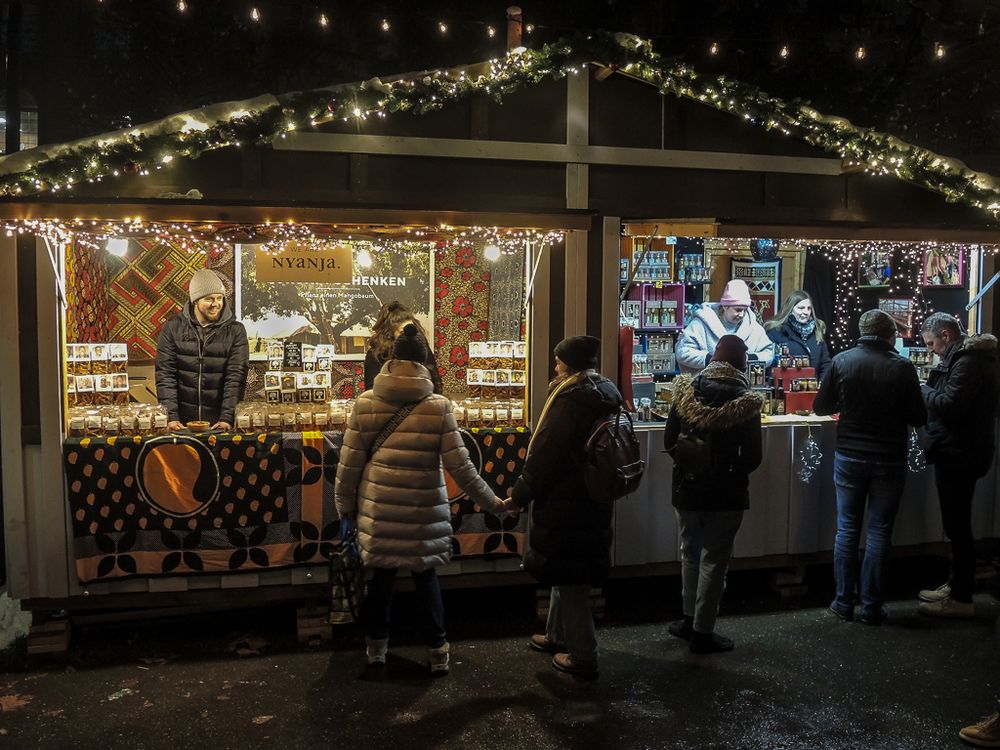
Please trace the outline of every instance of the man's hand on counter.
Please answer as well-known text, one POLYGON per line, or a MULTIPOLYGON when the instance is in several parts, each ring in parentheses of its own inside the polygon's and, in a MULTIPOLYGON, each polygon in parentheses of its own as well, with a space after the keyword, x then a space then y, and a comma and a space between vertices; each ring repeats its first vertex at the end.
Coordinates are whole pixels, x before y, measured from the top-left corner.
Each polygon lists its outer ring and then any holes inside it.
POLYGON ((232 427, 229 423, 223 421, 219 421, 212 425, 211 429, 215 430, 216 429, 220 429, 226 431, 230 431, 232 427))
POLYGON ((184 425, 182 422, 174 420, 176 421, 170 421, 167 426, 170 431, 178 431, 184 429, 184 425))

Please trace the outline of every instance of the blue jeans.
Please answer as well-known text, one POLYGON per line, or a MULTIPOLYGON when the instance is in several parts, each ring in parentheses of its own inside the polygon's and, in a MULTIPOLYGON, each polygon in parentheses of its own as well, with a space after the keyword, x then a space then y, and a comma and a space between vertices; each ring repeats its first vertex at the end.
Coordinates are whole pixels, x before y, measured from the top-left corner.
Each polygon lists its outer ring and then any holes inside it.
POLYGON ((844 616, 853 615, 856 587, 860 596, 862 616, 880 617, 885 597, 883 587, 885 571, 887 566, 893 528, 905 481, 907 468, 905 461, 872 461, 853 458, 836 452, 834 463, 834 477, 837 498, 838 524, 834 552, 834 571, 836 586, 836 596, 831 606, 844 616), (858 548, 867 503, 869 514, 864 558, 859 570, 858 548))
MULTIPOLYGON (((367 636, 374 641, 389 638, 391 604, 397 568, 384 568, 374 567, 373 576, 367 587, 366 596, 362 605, 361 620, 367 636)), ((446 643, 446 633, 444 627, 444 612, 440 586, 435 569, 430 569, 412 573, 420 608, 420 629, 422 638, 428 647, 437 648, 446 643)))
POLYGON ((553 586, 551 590, 549 612, 546 625, 546 636, 550 641, 565 644, 574 664, 585 667, 596 667, 598 654, 595 626, 591 612, 589 594, 591 588, 590 584, 553 586))

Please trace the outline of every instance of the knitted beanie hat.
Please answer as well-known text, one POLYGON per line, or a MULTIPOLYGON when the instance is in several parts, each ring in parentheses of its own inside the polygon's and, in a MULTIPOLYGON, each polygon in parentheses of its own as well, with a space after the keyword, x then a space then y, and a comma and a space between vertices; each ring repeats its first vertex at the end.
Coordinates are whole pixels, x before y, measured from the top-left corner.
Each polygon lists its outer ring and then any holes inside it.
POLYGON ((215 294, 225 294, 226 290, 222 280, 216 272, 210 269, 204 268, 195 272, 191 279, 189 287, 189 296, 192 303, 204 297, 215 294))
POLYGON ((728 334, 721 337, 716 347, 712 357, 712 361, 728 363, 738 370, 742 371, 747 369, 748 359, 747 355, 748 349, 746 344, 742 339, 735 335, 728 334))
POLYGON ((880 338, 887 339, 891 338, 896 332, 896 325, 892 317, 882 310, 876 309, 865 311, 861 316, 859 322, 859 329, 862 336, 876 336, 880 338))
POLYGON ((598 369, 600 353, 600 340, 594 337, 585 335, 568 337, 559 342, 554 349, 555 356, 563 362, 571 371, 579 372, 591 369, 598 369))
POLYGON ((413 323, 407 323, 394 343, 393 358, 397 359, 414 361, 420 363, 426 363, 429 359, 429 349, 425 338, 413 323))
POLYGON ((739 279, 735 279, 728 282, 725 287, 719 302, 719 306, 740 306, 751 307, 751 302, 750 291, 745 281, 739 279))

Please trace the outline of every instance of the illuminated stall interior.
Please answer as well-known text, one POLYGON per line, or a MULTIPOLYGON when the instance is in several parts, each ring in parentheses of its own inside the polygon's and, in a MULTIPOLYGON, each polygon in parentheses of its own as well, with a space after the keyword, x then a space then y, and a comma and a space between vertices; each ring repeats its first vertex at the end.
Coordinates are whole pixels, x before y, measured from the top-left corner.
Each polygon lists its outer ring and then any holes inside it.
POLYGON ((436 358, 445 394, 456 403, 456 419, 465 427, 526 427, 529 312, 535 263, 548 244, 562 241, 562 233, 525 228, 271 223, 246 225, 127 222, 25 222, 7 225, 7 232, 30 231, 44 237, 59 271, 65 336, 66 428, 70 437, 159 434, 166 431, 166 414, 156 403, 154 369, 157 336, 162 325, 188 302, 187 282, 196 270, 210 267, 224 279, 228 301, 249 332, 251 366, 244 398, 233 431, 249 433, 341 429, 354 398, 363 390, 363 362, 371 327, 381 305, 396 300, 405 305, 423 327, 436 358), (314 261, 336 257, 327 267, 314 261), (258 273, 265 262, 271 266, 269 274, 258 273))
MULTIPOLYGON (((923 378, 936 361, 919 336, 919 323, 933 312, 942 311, 955 315, 974 333, 981 324, 978 305, 965 309, 982 288, 983 255, 1000 253, 1000 246, 968 243, 752 238, 665 235, 655 223, 623 223, 620 245, 620 326, 633 329, 630 373, 624 375, 638 412, 643 404, 651 407, 651 417, 664 416, 669 407, 670 382, 679 371, 674 348, 684 328, 702 305, 718 300, 729 279, 742 278, 750 288, 754 311, 762 324, 776 316, 784 299, 794 290, 805 289, 813 299, 816 315, 826 323, 825 341, 833 354, 850 346, 858 336, 857 321, 864 309, 881 308, 897 320, 899 351, 912 360, 923 378)), ((751 385, 769 391, 761 371, 758 383, 751 376, 751 385)), ((810 378, 804 387, 815 391, 816 384, 810 378)))

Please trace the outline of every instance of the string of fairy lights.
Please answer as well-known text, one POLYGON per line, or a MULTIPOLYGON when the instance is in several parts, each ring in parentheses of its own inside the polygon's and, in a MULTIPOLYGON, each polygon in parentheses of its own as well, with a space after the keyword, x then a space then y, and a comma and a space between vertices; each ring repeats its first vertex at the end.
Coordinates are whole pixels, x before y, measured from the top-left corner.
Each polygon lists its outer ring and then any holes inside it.
POLYGON ((277 254, 292 242, 305 249, 323 250, 339 244, 356 246, 370 253, 421 254, 470 246, 481 248, 486 260, 495 261, 502 256, 523 252, 527 246, 550 246, 564 241, 564 232, 557 230, 477 226, 390 227, 391 236, 379 236, 385 227, 304 224, 291 221, 254 224, 225 224, 146 221, 137 218, 119 221, 73 220, 16 220, 0 222, 0 230, 9 238, 23 233, 38 236, 60 245, 73 243, 96 250, 106 250, 113 255, 122 256, 127 252, 128 240, 166 242, 191 254, 210 254, 224 252, 236 243, 260 245, 264 253, 277 254))
MULTIPOLYGON (((448 37, 456 28, 477 27, 490 39, 497 38, 500 24, 466 18, 449 20, 442 17, 429 20, 429 25, 439 37, 448 37)), ((248 4, 238 17, 250 27, 262 27, 268 22, 269 12, 264 4, 257 2, 248 4)), ((330 31, 334 26, 338 15, 322 4, 314 4, 309 21, 320 31, 330 31)), ((200 3, 196 0, 163 0, 173 6, 179 18, 189 18, 200 3)), ((944 61, 948 54, 948 44, 939 40, 928 44, 928 59, 939 62, 944 61)), ((849 49, 849 56, 858 63, 870 60, 872 44, 863 43, 849 49)), ((795 44, 787 39, 774 47, 776 57, 783 61, 790 61, 794 56, 795 44)), ((380 16, 372 23, 375 29, 384 34, 392 33, 397 26, 391 16, 380 16)), ((707 56, 715 58, 726 54, 726 49, 720 42, 713 40, 706 45, 707 56)), ((535 31, 553 28, 545 24, 523 23, 522 28, 525 35, 532 35, 535 31)), ((98 5, 104 6, 112 4, 107 0, 97 0, 98 5)), ((980 27, 980 36, 986 31, 980 27)))
POLYGON ((361 131, 366 120, 401 113, 423 114, 475 96, 489 96, 497 100, 540 81, 587 73, 592 66, 624 73, 655 86, 661 93, 689 99, 741 117, 761 127, 797 138, 841 157, 845 164, 872 175, 890 175, 943 195, 948 201, 963 203, 987 211, 995 219, 1000 213, 1000 180, 991 175, 970 170, 964 163, 906 142, 891 135, 856 126, 846 119, 827 116, 799 101, 778 100, 755 87, 720 76, 703 76, 685 63, 669 63, 653 50, 650 42, 630 35, 596 32, 574 39, 562 39, 535 50, 517 48, 483 66, 468 66, 385 80, 374 78, 365 82, 234 103, 226 115, 198 110, 115 133, 6 157, 26 166, 0 173, 0 195, 19 195, 73 191, 74 186, 123 175, 144 176, 169 167, 175 158, 194 158, 209 150, 247 144, 266 145, 297 130, 309 130, 331 121, 354 122, 361 131))

